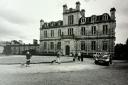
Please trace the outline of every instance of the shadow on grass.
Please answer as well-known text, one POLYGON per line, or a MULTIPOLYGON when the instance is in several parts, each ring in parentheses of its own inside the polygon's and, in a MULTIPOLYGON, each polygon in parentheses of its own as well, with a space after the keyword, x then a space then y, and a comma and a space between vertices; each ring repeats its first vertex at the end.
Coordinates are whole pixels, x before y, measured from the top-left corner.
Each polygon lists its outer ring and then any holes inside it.
MULTIPOLYGON (((52 61, 47 61, 45 62, 32 62, 29 64, 52 64, 52 61)), ((0 63, 0 65, 9 65, 22 64, 26 64, 24 63, 18 62, 20 63, 0 63)), ((75 61, 73 61, 69 60, 71 61, 63 61, 60 63, 71 63, 75 61)), ((57 63, 56 61, 55 63, 57 63)))
MULTIPOLYGON (((52 61, 50 62, 43 62, 31 63, 32 64, 42 64, 53 63, 52 61)), ((71 63, 75 61, 73 61, 63 61, 60 63, 71 63)), ((57 63, 56 61, 55 63, 57 63)))

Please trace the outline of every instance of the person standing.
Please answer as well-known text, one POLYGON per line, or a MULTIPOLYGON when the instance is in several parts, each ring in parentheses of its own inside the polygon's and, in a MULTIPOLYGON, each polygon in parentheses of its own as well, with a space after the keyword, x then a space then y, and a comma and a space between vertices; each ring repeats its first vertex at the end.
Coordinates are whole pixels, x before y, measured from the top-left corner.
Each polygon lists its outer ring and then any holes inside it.
POLYGON ((28 50, 26 53, 26 66, 27 68, 30 64, 30 60, 32 55, 31 54, 28 50))
POLYGON ((78 54, 76 52, 73 59, 73 61, 76 61, 77 57, 78 59, 78 54))
POLYGON ((57 53, 57 63, 60 64, 61 63, 60 58, 61 52, 59 50, 57 53))
POLYGON ((78 59, 80 62, 81 55, 80 51, 78 54, 78 59))
POLYGON ((81 53, 81 62, 83 62, 84 53, 81 53))

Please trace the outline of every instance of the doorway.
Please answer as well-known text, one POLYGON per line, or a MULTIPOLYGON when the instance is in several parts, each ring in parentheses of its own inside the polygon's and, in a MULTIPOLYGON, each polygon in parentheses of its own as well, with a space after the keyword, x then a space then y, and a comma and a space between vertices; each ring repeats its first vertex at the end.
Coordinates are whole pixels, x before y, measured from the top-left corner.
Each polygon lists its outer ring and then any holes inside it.
POLYGON ((65 54, 68 55, 70 54, 70 47, 71 46, 67 45, 65 47, 65 54))

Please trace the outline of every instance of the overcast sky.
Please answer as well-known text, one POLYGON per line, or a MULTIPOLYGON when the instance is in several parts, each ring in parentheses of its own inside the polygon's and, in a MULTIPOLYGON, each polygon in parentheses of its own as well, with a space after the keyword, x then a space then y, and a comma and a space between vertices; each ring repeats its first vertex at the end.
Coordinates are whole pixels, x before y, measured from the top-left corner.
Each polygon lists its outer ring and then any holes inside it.
POLYGON ((125 43, 127 38, 128 38, 128 16, 128 0, 0 0, 0 40, 6 41, 13 40, 23 40, 23 42, 28 43, 32 43, 33 38, 34 39, 38 39, 39 40, 40 35, 39 33, 40 19, 42 19, 47 22, 54 21, 62 20, 62 15, 63 7, 62 9, 63 4, 67 4, 69 9, 71 7, 75 8, 75 3, 76 1, 80 1, 81 5, 81 9, 85 9, 86 11, 85 16, 90 16, 94 14, 96 15, 100 15, 104 13, 110 13, 110 8, 115 7, 117 11, 116 12, 117 27, 116 28, 116 43, 125 43))

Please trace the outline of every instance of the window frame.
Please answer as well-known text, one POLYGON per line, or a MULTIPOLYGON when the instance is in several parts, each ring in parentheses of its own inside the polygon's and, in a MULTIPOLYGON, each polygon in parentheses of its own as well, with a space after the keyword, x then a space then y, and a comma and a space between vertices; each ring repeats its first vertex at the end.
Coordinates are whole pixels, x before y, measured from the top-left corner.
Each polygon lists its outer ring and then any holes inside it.
POLYGON ((91 50, 96 50, 96 41, 91 41, 91 50))
POLYGON ((96 26, 92 26, 91 31, 91 32, 92 35, 96 35, 96 30, 97 32, 96 26))
POLYGON ((85 27, 81 27, 81 35, 86 35, 86 28, 85 27))
POLYGON ((102 49, 103 51, 107 51, 108 49, 108 41, 102 41, 103 44, 102 49))
POLYGON ((85 41, 81 41, 81 50, 86 50, 86 45, 85 41))
POLYGON ((108 29, 108 25, 103 25, 103 34, 106 35, 108 34, 109 30, 108 29))

